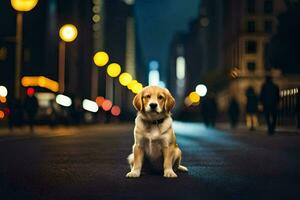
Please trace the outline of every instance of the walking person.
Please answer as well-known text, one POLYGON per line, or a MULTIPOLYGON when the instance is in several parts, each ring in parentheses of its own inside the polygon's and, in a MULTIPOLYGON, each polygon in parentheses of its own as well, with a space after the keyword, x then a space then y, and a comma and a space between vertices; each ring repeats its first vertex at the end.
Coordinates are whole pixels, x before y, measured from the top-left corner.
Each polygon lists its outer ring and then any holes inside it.
POLYGON ((269 135, 273 135, 275 131, 277 118, 277 111, 280 98, 279 93, 279 87, 272 81, 272 77, 270 76, 266 76, 266 78, 265 82, 262 86, 260 97, 261 102, 263 106, 263 109, 265 118, 268 128, 268 133, 269 135))
POLYGON ((255 92, 253 87, 250 86, 246 91, 246 96, 247 100, 246 107, 246 125, 251 131, 255 130, 255 129, 258 125, 257 113, 258 111, 258 98, 255 92))
POLYGON ((236 128, 237 124, 238 124, 238 120, 240 113, 239 103, 238 102, 235 97, 232 97, 229 103, 228 110, 228 115, 230 120, 230 124, 232 129, 236 128))
POLYGON ((29 94, 31 95, 26 96, 24 103, 24 107, 27 117, 30 128, 30 130, 33 134, 34 130, 34 126, 33 128, 35 122, 35 118, 38 110, 38 101, 34 94, 29 94))

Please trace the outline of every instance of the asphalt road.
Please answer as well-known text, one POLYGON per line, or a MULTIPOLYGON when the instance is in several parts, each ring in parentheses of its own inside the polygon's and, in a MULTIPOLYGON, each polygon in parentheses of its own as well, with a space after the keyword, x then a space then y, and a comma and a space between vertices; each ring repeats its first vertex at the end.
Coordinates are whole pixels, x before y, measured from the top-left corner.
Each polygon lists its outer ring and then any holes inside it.
POLYGON ((164 199, 300 199, 300 135, 295 133, 281 133, 272 137, 259 133, 233 133, 220 131, 213 129, 207 129, 200 124, 184 123, 175 122, 174 126, 176 130, 178 142, 183 152, 183 164, 189 168, 189 173, 178 173, 178 179, 164 179, 161 174, 155 174, 143 173, 139 179, 128 179, 124 177, 129 170, 126 158, 130 152, 133 140, 132 133, 133 125, 116 125, 85 128, 74 128, 40 134, 9 137, 0 137, 0 199, 164 199))

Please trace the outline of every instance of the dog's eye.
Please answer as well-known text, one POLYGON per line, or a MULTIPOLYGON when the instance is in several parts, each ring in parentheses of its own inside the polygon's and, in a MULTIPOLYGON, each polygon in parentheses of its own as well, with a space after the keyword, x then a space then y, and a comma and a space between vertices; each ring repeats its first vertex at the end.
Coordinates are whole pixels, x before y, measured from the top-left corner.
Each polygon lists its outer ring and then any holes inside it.
POLYGON ((149 95, 147 95, 143 98, 150 98, 152 96, 149 95))
POLYGON ((161 94, 159 97, 158 95, 158 99, 161 100, 164 98, 161 94))

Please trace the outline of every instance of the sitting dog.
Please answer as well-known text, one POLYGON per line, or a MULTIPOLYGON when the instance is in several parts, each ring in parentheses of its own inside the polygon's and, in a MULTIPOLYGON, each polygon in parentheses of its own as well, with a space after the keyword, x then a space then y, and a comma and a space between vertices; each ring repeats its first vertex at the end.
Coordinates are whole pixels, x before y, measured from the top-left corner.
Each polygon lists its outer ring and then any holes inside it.
POLYGON ((160 165, 161 171, 163 168, 164 177, 173 178, 177 176, 174 170, 177 170, 186 172, 188 169, 180 164, 182 155, 181 151, 176 142, 176 137, 172 125, 172 120, 170 110, 175 106, 175 100, 167 89, 161 88, 157 86, 147 86, 134 97, 133 104, 138 112, 135 120, 133 152, 128 156, 128 160, 131 170, 125 177, 140 177, 142 166, 145 159, 154 165, 162 159, 162 164, 160 165))

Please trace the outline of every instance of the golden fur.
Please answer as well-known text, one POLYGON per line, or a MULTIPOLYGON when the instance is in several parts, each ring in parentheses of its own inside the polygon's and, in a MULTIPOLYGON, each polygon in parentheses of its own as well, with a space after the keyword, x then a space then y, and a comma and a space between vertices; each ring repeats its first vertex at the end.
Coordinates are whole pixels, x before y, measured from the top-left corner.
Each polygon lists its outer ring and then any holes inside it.
POLYGON ((154 163, 158 160, 163 159, 163 165, 164 177, 173 178, 177 176, 174 170, 187 171, 187 168, 181 165, 181 151, 176 142, 176 137, 172 125, 172 120, 170 110, 175 106, 175 100, 167 89, 161 88, 157 86, 147 86, 133 98, 133 104, 138 112, 135 120, 134 137, 134 143, 132 153, 127 157, 131 168, 131 171, 127 173, 126 177, 138 177, 140 176, 144 158, 147 158, 150 162, 154 163), (151 104, 156 104, 156 108, 151 108, 151 104))

